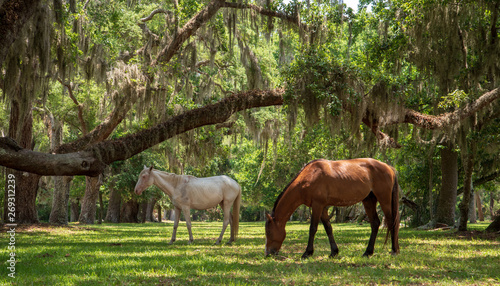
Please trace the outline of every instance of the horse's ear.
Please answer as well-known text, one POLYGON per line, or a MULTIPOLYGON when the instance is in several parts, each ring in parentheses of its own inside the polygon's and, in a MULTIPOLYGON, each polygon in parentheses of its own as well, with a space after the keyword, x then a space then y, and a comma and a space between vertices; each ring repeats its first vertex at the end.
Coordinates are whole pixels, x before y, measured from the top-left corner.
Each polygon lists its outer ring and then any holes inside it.
POLYGON ((153 167, 153 165, 151 165, 151 168, 150 166, 149 171, 152 171, 153 167))
POLYGON ((148 166, 144 165, 144 169, 147 169, 147 167, 148 166))
POLYGON ((272 220, 273 222, 273 219, 270 215, 269 213, 266 213, 267 220, 271 222, 272 220))

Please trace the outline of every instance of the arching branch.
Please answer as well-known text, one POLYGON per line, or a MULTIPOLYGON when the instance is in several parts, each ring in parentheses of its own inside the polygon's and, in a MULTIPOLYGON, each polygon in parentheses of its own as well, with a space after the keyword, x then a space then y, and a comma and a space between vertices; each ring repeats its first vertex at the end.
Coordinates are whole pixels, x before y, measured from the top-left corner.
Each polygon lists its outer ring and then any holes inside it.
POLYGON ((500 87, 483 94, 478 99, 462 108, 458 109, 454 112, 442 114, 437 116, 423 114, 410 109, 406 109, 404 117, 402 121, 393 121, 388 124, 409 123, 421 128, 433 130, 434 129, 441 129, 451 125, 453 125, 471 116, 475 113, 484 108, 499 98, 500 98, 500 87))
MULTIPOLYGON (((219 9, 223 7, 237 9, 251 9, 265 16, 275 17, 296 25, 304 29, 308 29, 305 25, 300 23, 298 16, 288 15, 272 10, 265 9, 256 5, 250 4, 227 2, 223 0, 212 0, 209 4, 185 24, 181 30, 180 28, 178 35, 166 46, 165 46, 157 56, 156 60, 152 61, 152 66, 156 66, 161 62, 168 62, 175 54, 186 40, 192 35, 204 24, 209 20, 217 13, 219 9)), ((152 14, 144 19, 154 16, 155 9, 152 14)))
POLYGON ((88 133, 88 131, 86 123, 83 117, 83 105, 79 103, 73 93, 73 89, 71 83, 65 83, 60 79, 57 80, 61 83, 61 84, 67 88, 69 97, 70 97, 74 104, 77 106, 78 110, 78 117, 81 125, 82 131, 84 135, 88 133))
POLYGON ((142 22, 146 22, 152 20, 155 15, 159 13, 168 14, 170 15, 173 14, 172 12, 164 9, 157 9, 153 11, 152 11, 150 15, 146 17, 141 19, 142 22))
POLYGON ((212 0, 209 4, 186 23, 175 38, 165 47, 161 50, 156 59, 152 62, 152 66, 156 66, 160 62, 168 62, 175 54, 186 40, 204 24, 210 19, 214 16, 224 3, 224 0, 212 0))
POLYGON ((224 123, 235 112, 251 108, 283 104, 284 89, 265 91, 256 90, 234 94, 223 99, 216 103, 187 111, 151 128, 143 130, 137 133, 114 140, 104 141, 90 146, 82 151, 63 154, 49 154, 37 152, 22 148, 14 141, 7 137, 0 138, 0 165, 10 168, 42 175, 80 175, 95 176, 101 173, 106 165, 115 161, 124 160, 174 136, 202 126, 224 123))

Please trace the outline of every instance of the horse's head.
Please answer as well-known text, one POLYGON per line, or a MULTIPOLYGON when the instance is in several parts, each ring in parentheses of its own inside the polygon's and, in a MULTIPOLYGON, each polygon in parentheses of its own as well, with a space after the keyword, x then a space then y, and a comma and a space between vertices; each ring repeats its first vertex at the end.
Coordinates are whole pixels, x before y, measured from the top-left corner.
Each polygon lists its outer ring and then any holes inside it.
POLYGON ((267 213, 267 218, 265 226, 266 242, 265 246, 265 250, 266 256, 271 254, 276 255, 279 251, 284 240, 286 235, 285 227, 280 225, 281 224, 268 214, 267 213))
POLYGON ((135 192, 137 195, 141 195, 144 190, 153 184, 154 179, 151 175, 153 168, 153 166, 149 167, 144 166, 144 168, 139 175, 139 177, 135 187, 135 192))

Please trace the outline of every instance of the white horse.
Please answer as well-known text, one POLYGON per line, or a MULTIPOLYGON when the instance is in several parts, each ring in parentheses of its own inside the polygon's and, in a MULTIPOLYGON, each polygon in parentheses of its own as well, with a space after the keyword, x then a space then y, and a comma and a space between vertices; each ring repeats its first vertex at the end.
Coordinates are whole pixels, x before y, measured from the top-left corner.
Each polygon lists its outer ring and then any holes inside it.
POLYGON ((224 214, 222 230, 216 244, 221 242, 224 233, 228 224, 231 224, 231 234, 228 244, 232 243, 237 237, 239 225, 239 213, 241 197, 241 188, 236 181, 225 175, 203 178, 199 178, 187 175, 178 175, 153 169, 153 165, 148 169, 145 165, 135 187, 135 192, 138 196, 147 188, 154 184, 165 192, 170 198, 175 208, 175 221, 170 245, 176 240, 176 233, 179 221, 181 209, 184 214, 189 235, 189 244, 193 243, 193 238, 191 228, 190 209, 204 210, 215 207, 219 204, 222 207, 224 214), (231 220, 230 208, 234 203, 233 211, 231 220))

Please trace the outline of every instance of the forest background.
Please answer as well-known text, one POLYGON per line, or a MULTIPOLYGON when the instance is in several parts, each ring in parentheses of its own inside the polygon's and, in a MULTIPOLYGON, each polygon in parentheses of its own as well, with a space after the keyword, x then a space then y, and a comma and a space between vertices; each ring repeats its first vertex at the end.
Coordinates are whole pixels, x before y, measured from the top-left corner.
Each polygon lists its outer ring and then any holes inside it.
MULTIPOLYGON (((371 156, 393 165, 398 171, 403 200, 402 217, 411 226, 445 224, 467 229, 467 220, 457 218, 479 215, 493 220, 488 230, 500 231, 500 221, 495 214, 498 204, 500 92, 498 88, 500 44, 498 40, 499 4, 494 1, 361 1, 356 13, 339 1, 176 1, 140 1, 15 0, 0 2, 1 28, 0 64, 1 72, 0 145, 1 185, 7 186, 10 173, 16 177, 15 222, 29 224, 44 221, 60 224, 76 221, 86 225, 101 222, 143 222, 172 208, 169 198, 153 187, 140 198, 132 192, 138 176, 144 165, 175 173, 204 177, 225 174, 233 178, 242 186, 243 202, 241 220, 262 220, 283 188, 308 161, 319 158, 336 160, 371 156)), ((359 207, 332 209, 332 214, 339 223, 359 216, 359 207)), ((220 219, 220 210, 193 213, 194 219, 209 220, 220 219)), ((3 191, 3 222, 8 220, 9 194, 3 191)), ((307 220, 307 209, 301 207, 293 219, 307 220)))

